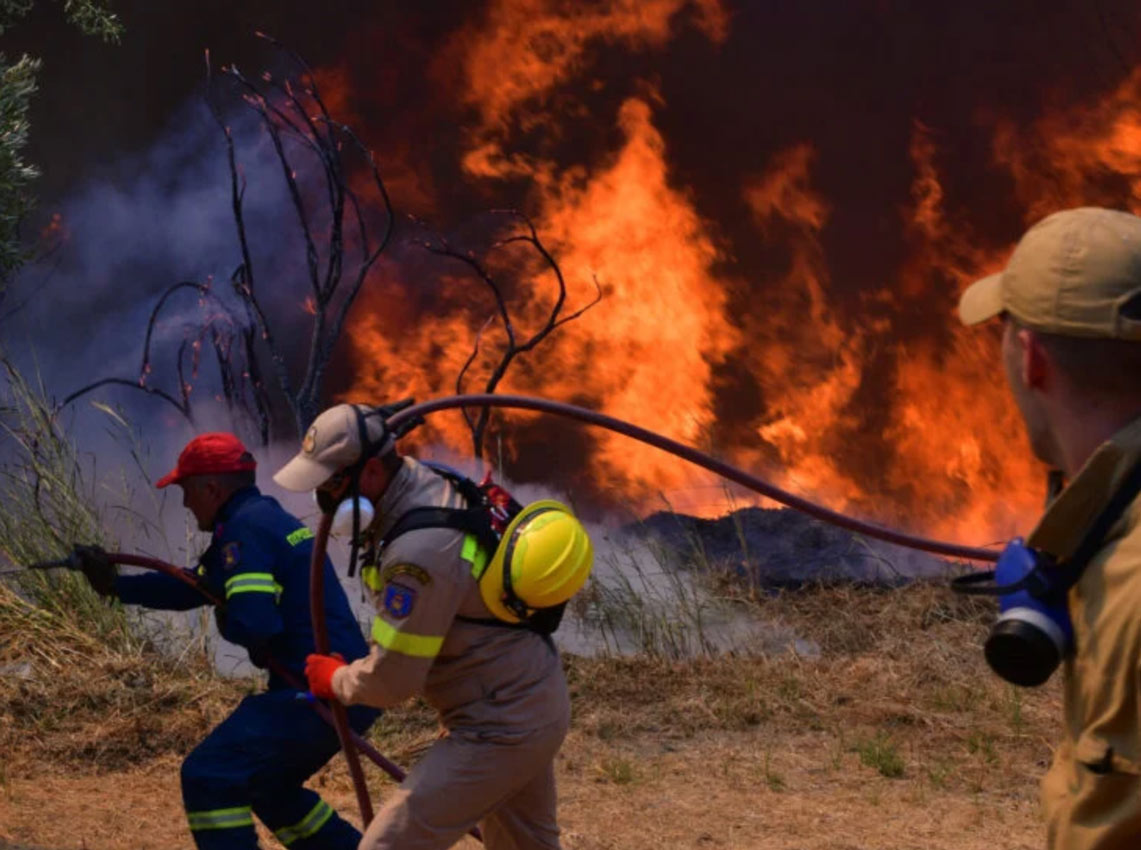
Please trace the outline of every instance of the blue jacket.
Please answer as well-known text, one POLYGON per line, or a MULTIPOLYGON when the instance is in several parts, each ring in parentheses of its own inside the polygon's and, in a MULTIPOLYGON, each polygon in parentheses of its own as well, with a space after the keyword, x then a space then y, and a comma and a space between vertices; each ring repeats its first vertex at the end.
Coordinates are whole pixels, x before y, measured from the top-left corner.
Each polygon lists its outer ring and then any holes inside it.
MULTIPOLYGON (((314 535, 303 523, 285 511, 275 499, 262 495, 255 486, 235 492, 219 511, 211 543, 201 558, 197 570, 187 570, 211 592, 226 601, 225 613, 218 618, 222 637, 248 650, 254 663, 264 667, 266 654, 304 681, 305 656, 315 650, 309 607, 309 567, 314 535)), ((161 573, 118 576, 114 589, 122 603, 167 610, 186 610, 201 606, 207 601, 192 587, 161 573)), ((368 648, 329 558, 325 559, 325 609, 331 649, 350 661, 368 655, 368 648)), ((271 672, 269 687, 273 690, 287 685, 271 672)))

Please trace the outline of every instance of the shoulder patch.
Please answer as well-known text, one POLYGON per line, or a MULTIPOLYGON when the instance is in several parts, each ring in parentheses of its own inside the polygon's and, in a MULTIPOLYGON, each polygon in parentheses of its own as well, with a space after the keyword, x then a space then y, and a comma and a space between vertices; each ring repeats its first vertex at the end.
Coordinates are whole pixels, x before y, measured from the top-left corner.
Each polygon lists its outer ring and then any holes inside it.
POLYGON ((416 590, 398 582, 390 582, 385 586, 383 603, 385 611, 394 619, 400 620, 408 617, 412 611, 418 594, 416 590))
POLYGON ((230 570, 236 567, 240 559, 240 543, 237 541, 232 541, 223 545, 221 552, 223 570, 230 570))
POLYGON ((387 584, 402 576, 406 576, 414 580, 425 587, 432 585, 432 577, 424 568, 411 564, 396 564, 390 566, 385 569, 381 577, 382 583, 387 584))

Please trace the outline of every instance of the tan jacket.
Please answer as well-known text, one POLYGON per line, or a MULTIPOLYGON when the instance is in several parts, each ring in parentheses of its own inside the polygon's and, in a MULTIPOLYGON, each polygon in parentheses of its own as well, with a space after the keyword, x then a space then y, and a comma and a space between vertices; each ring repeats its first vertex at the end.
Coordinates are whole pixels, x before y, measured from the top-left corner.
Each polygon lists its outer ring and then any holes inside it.
MULTIPOLYGON (((1042 799, 1048 826, 1048 846, 1053 850, 1135 850, 1141 847, 1141 501, 1137 499, 1109 533, 1103 547, 1091 561, 1068 598, 1075 635, 1075 654, 1064 666, 1064 734, 1042 786, 1042 799)), ((1100 447, 1050 507, 1028 543, 1061 559, 1072 553, 1095 517, 1102 511, 1134 464, 1141 460, 1141 423, 1139 419, 1100 447)))
MULTIPOLYGON (((440 712, 445 726, 519 731, 536 728, 566 713, 566 691, 560 661, 552 645, 533 632, 464 622, 455 617, 493 618, 481 598, 472 569, 486 557, 462 531, 432 527, 403 533, 381 552, 378 564, 365 566, 361 573, 378 613, 373 624, 371 654, 335 672, 331 686, 342 703, 391 707, 418 693, 440 712)), ((413 459, 407 457, 381 500, 369 534, 379 540, 404 513, 415 507, 464 507, 463 499, 445 479, 413 459)))

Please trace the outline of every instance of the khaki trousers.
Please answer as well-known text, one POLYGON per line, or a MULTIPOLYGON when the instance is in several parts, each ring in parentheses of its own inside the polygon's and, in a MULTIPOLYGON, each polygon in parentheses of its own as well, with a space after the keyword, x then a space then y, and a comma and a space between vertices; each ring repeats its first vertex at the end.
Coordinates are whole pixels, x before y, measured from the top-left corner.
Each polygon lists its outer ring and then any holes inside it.
POLYGON ((555 850, 559 848, 553 760, 568 730, 569 711, 568 716, 537 730, 524 733, 455 729, 435 743, 379 812, 359 843, 359 850, 445 850, 460 840, 471 827, 480 825, 487 850, 555 850))

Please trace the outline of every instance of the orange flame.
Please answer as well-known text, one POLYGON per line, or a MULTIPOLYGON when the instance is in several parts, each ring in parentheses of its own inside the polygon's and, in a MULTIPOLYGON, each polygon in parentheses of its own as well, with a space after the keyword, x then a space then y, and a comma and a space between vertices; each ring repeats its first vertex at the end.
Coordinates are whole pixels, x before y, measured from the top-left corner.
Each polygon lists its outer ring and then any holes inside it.
MULTIPOLYGON (((618 122, 627 140, 613 160, 588 179, 573 173, 548 189, 539 218, 539 230, 555 249, 567 274, 571 305, 586 302, 593 291, 590 275, 596 276, 605 294, 600 305, 557 331, 550 345, 537 350, 511 372, 501 389, 584 400, 613 415, 650 424, 673 438, 696 443, 712 421, 711 368, 734 344, 738 334, 724 316, 725 294, 710 268, 720 255, 688 201, 668 185, 664 142, 651 123, 651 109, 643 100, 631 99, 622 106, 618 122)), ((359 377, 353 392, 362 397, 446 392, 470 353, 475 332, 472 317, 491 315, 494 306, 485 298, 480 314, 469 302, 460 313, 419 317, 419 334, 394 338, 391 332, 410 317, 385 321, 378 312, 361 311, 352 332, 359 377)), ((590 477, 600 488, 616 490, 635 503, 689 483, 693 472, 659 452, 600 433, 590 464, 590 477)), ((531 278, 512 306, 531 325, 553 297, 549 278, 531 278)), ((459 424, 439 435, 457 448, 464 445, 465 430, 459 424)), ((441 288, 474 288, 474 282, 448 277, 441 288)), ((484 350, 495 351, 497 325, 485 335, 484 350)))
MULTIPOLYGON (((479 110, 484 127, 503 131, 520 106, 541 98, 573 74, 582 70, 586 50, 597 43, 619 43, 631 50, 661 48, 670 40, 678 14, 688 10, 696 26, 715 42, 725 39, 729 16, 719 0, 618 0, 608 3, 564 3, 557 0, 497 0, 488 12, 486 27, 463 44, 467 83, 466 100, 479 110)), ((529 113, 532 120, 541 119, 541 113, 529 113)))
MULTIPOLYGON (((715 451, 833 507, 968 543, 990 542, 1025 530, 1040 509, 1043 469, 1032 458, 1003 378, 993 333, 960 327, 954 312, 959 294, 972 280, 1000 268, 1011 246, 973 233, 944 193, 934 132, 917 122, 910 137, 911 201, 900 213, 906 256, 896 275, 864 293, 852 294, 829 266, 824 238, 833 210, 812 180, 816 153, 810 141, 787 147, 743 181, 740 198, 760 240, 784 254, 784 267, 762 279, 746 280, 718 227, 704 218, 671 166, 669 146, 654 120, 662 97, 647 83, 620 101, 615 149, 568 169, 541 145, 516 150, 513 139, 542 127, 548 141, 560 138, 566 103, 551 96, 575 79, 589 86, 590 50, 600 43, 635 51, 660 49, 688 24, 717 44, 728 34, 728 16, 719 0, 620 0, 582 5, 540 0, 495 0, 482 27, 459 35, 448 49, 465 82, 460 98, 477 116, 466 132, 462 166, 468 177, 487 182, 525 179, 533 189, 529 210, 568 278, 568 310, 588 301, 598 279, 604 300, 514 365, 499 389, 575 401, 715 451), (731 369, 757 398, 730 412, 723 383, 731 369)), ((356 379, 346 397, 383 399, 450 393, 483 330, 465 389, 478 389, 504 339, 489 293, 458 264, 441 263, 432 291, 412 299, 395 263, 371 282, 349 324, 356 379)), ((1028 129, 1000 121, 994 136, 994 162, 1009 170, 1027 220, 1079 202, 1114 204, 1122 197, 1141 208, 1141 68, 1099 104, 1046 115, 1028 129)), ((569 453, 581 466, 569 479, 588 482, 609 501, 647 510, 665 493, 675 508, 708 514, 724 510, 727 496, 708 478, 656 451, 601 432, 571 446, 560 427, 515 414, 499 417, 508 455, 540 457, 550 465, 569 453)), ((551 276, 520 261, 523 277, 509 292, 512 313, 521 326, 534 327, 555 296, 551 276)), ((469 433, 459 416, 433 418, 423 435, 460 451, 469 449, 469 433)))
POLYGON ((1059 209, 1081 205, 1122 207, 1136 213, 1141 209, 1141 67, 1137 67, 1115 90, 1098 102, 1066 110, 1055 110, 1044 115, 1026 131, 1007 121, 998 122, 994 141, 995 161, 1008 168, 1014 180, 1016 194, 1025 211, 1027 222, 1035 221, 1059 209))
POLYGON ((861 382, 863 333, 843 328, 832 311, 827 291, 829 276, 819 236, 829 216, 828 204, 811 188, 810 171, 814 153, 807 144, 779 153, 766 173, 746 185, 744 195, 762 237, 786 239, 790 250, 789 269, 780 281, 767 286, 763 307, 747 316, 748 361, 767 403, 763 419, 756 427, 756 435, 763 443, 759 450, 743 450, 740 458, 761 462, 765 445, 776 450, 778 483, 806 494, 825 497, 840 509, 863 497, 865 491, 835 464, 835 439, 852 424, 846 410, 861 382))

